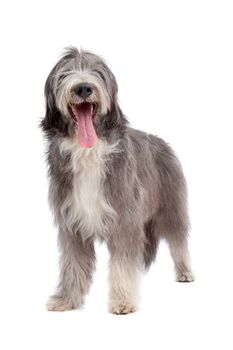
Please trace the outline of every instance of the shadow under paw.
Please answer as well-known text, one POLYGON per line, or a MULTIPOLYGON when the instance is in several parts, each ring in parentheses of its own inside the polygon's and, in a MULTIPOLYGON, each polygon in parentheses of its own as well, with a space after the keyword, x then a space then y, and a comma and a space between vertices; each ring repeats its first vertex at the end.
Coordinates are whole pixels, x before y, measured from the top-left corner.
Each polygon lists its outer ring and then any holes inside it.
POLYGON ((176 280, 178 282, 191 282, 195 281, 195 277, 192 272, 185 272, 178 274, 176 280))

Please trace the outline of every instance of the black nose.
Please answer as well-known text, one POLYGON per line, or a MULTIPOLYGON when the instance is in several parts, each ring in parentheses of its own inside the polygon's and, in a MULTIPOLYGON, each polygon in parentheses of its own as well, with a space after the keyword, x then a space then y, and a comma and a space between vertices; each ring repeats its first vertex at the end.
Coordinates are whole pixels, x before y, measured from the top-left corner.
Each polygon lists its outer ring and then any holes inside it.
POLYGON ((74 90, 77 95, 83 98, 86 98, 92 94, 93 90, 93 89, 90 84, 86 83, 83 83, 76 86, 74 90))

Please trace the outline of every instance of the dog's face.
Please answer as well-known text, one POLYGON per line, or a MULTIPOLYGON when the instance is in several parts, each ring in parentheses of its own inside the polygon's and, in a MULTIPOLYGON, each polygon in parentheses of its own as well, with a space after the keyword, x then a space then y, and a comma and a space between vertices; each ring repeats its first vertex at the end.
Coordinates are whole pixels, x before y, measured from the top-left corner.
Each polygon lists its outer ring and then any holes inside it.
POLYGON ((83 147, 93 147, 99 134, 104 134, 105 129, 123 125, 124 118, 117 103, 117 85, 115 77, 106 64, 101 58, 91 53, 84 51, 79 52, 77 49, 71 48, 65 54, 56 65, 48 76, 45 87, 45 94, 47 105, 46 115, 42 123, 42 128, 49 135, 59 132, 67 133, 77 132, 79 144, 83 147))

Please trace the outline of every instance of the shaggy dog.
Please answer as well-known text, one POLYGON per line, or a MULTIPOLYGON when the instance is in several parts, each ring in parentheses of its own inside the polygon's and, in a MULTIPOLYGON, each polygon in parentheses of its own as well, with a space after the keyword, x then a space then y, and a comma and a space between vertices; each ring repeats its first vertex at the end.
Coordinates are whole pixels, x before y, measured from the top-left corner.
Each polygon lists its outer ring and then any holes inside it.
POLYGON ((168 243, 175 268, 176 280, 180 282, 189 282, 194 279, 190 268, 187 241, 189 222, 187 211, 187 199, 185 179, 179 161, 168 144, 158 137, 130 128, 119 106, 117 98, 117 82, 112 72, 101 58, 89 52, 69 48, 51 71, 45 84, 46 114, 41 124, 48 142, 47 158, 49 169, 49 201, 59 233, 58 238, 60 253, 60 277, 55 296, 51 297, 47 305, 48 310, 59 311, 74 309, 82 305, 91 285, 95 263, 94 241, 98 239, 105 242, 110 253, 109 276, 110 291, 109 296, 109 311, 116 314, 126 314, 136 311, 138 306, 138 286, 141 275, 146 271, 154 260, 160 239, 164 238, 168 243))

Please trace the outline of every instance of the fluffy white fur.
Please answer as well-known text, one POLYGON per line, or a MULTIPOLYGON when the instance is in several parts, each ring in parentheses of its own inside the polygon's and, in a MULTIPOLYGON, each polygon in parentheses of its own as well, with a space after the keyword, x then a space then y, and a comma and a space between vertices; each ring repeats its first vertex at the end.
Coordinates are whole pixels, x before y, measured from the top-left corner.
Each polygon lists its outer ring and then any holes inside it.
POLYGON ((110 263, 109 281, 110 285, 109 302, 109 312, 117 314, 125 314, 137 311, 136 305, 138 305, 139 299, 139 290, 138 286, 142 276, 142 271, 139 270, 138 266, 134 261, 130 261, 126 258, 119 259, 119 257, 116 259, 112 259, 110 263))
POLYGON ((109 204, 104 195, 103 183, 105 178, 106 170, 107 170, 105 164, 107 157, 113 152, 118 152, 117 145, 118 144, 110 145, 106 142, 99 140, 94 148, 89 149, 85 149, 79 146, 75 137, 71 138, 67 138, 61 143, 60 148, 61 155, 67 152, 71 152, 71 163, 73 175, 73 188, 72 193, 68 195, 66 200, 61 207, 61 215, 63 216, 68 229, 74 231, 75 227, 74 228, 75 223, 79 222, 79 228, 82 233, 84 239, 94 235, 98 238, 105 236, 107 232, 108 224, 114 220, 114 218, 117 214, 109 204))

